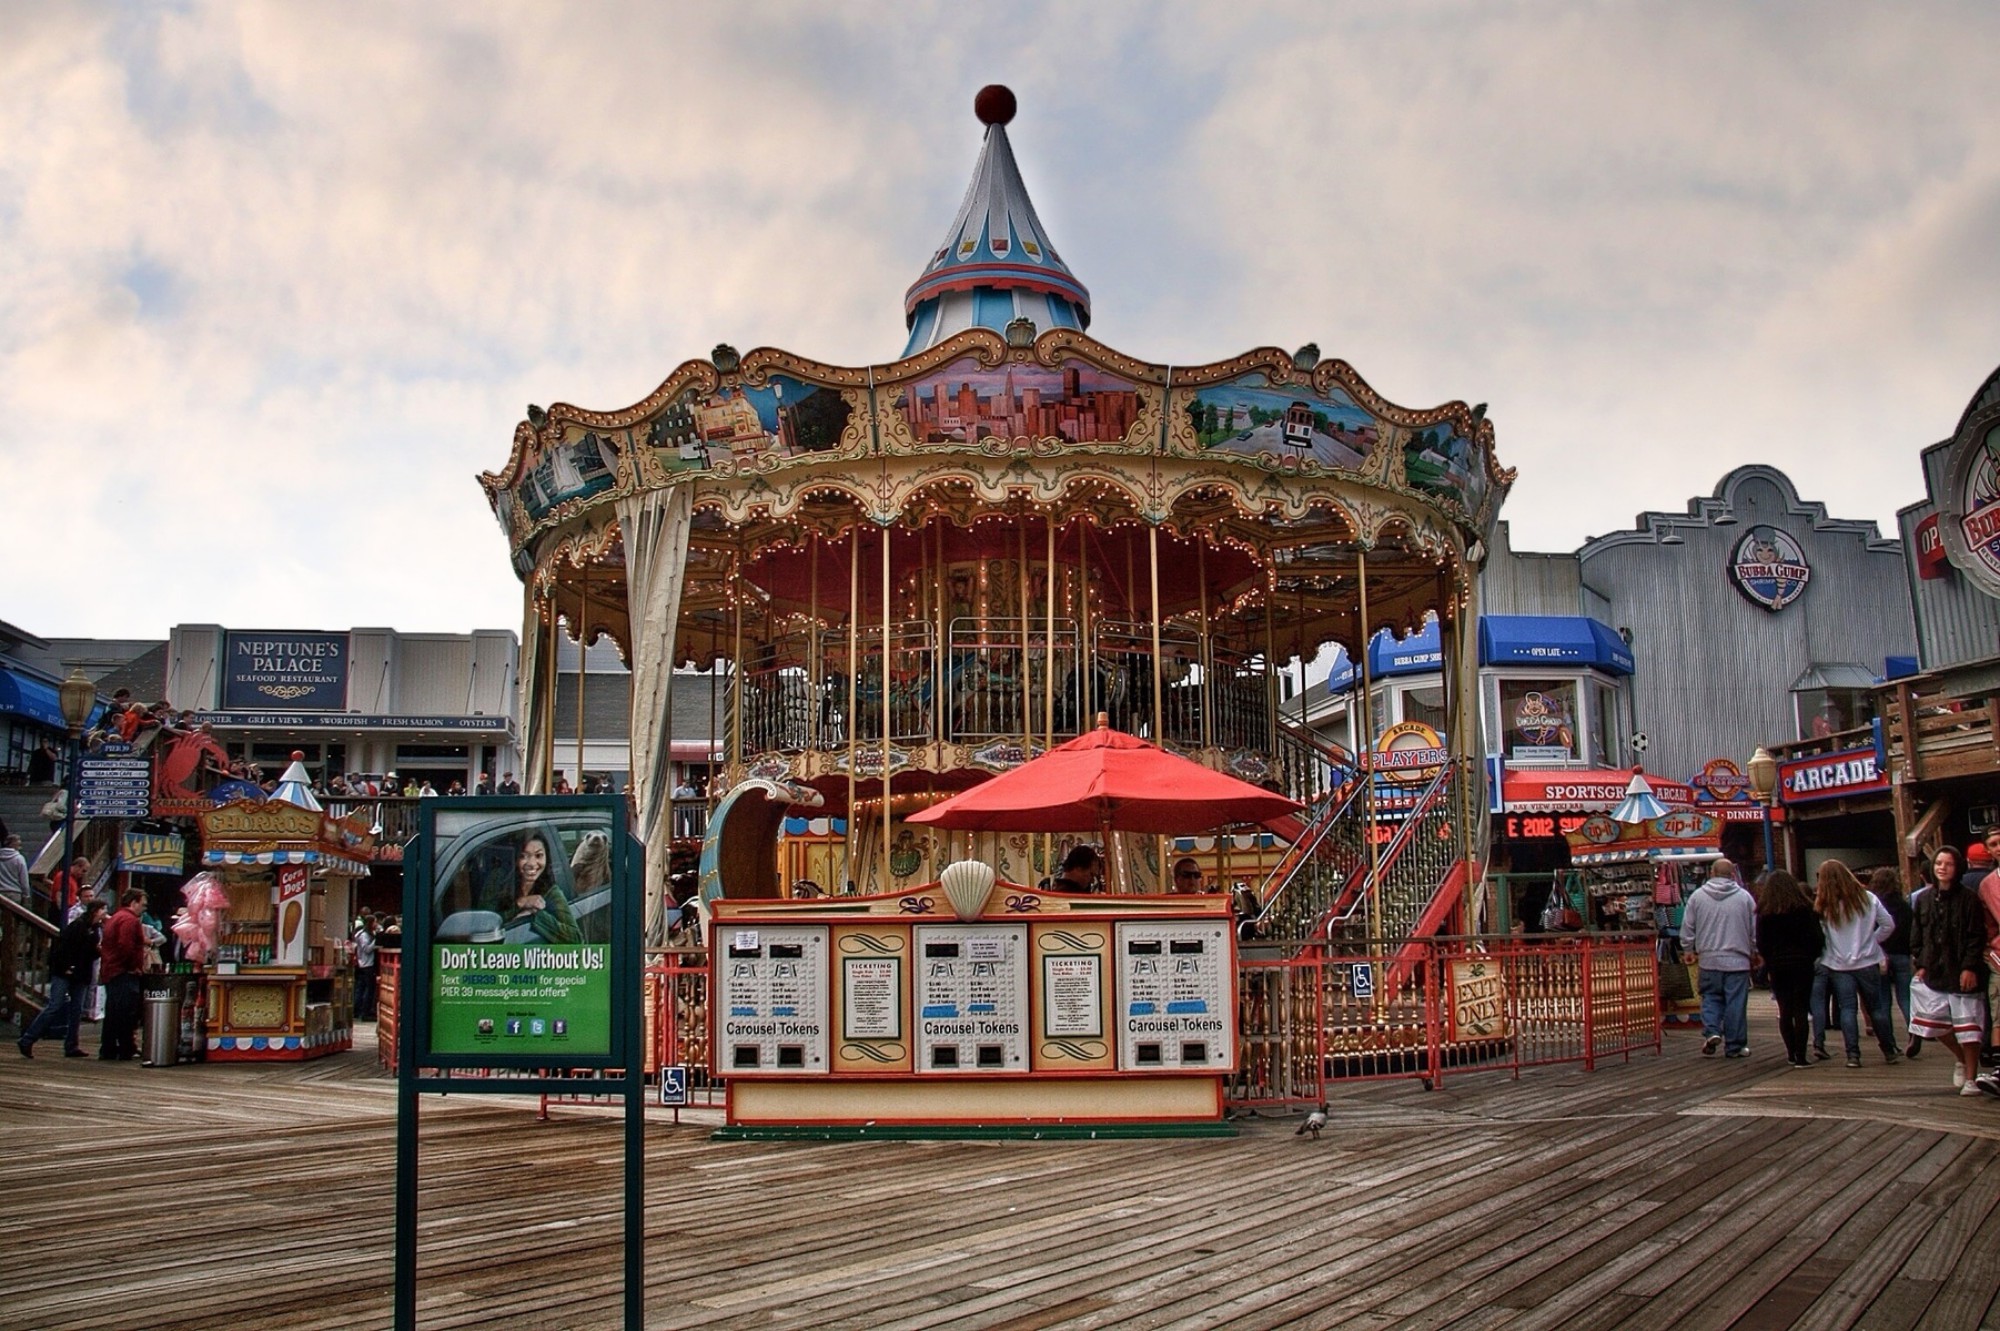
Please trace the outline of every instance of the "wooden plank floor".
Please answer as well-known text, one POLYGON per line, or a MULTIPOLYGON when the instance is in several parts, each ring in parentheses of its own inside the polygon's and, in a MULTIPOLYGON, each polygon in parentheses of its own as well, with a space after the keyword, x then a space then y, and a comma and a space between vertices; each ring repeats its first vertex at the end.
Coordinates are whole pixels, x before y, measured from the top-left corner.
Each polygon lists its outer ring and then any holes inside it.
MULTIPOLYGON (((1897 1067, 1785 1069, 1769 1033, 1745 1061, 1700 1058, 1696 1035, 1670 1033, 1666 1053, 1599 1068, 1453 1075, 1434 1093, 1406 1083, 1341 1088, 1323 1140, 1295 1138, 1292 1119, 1249 1119, 1239 1139, 1090 1142, 712 1143, 704 1126, 651 1122, 648 1143, 648 1326, 663 1328, 1268 1328, 1971 1328, 2000 1326, 2000 1101, 1956 1097, 1937 1050, 1897 1067)), ((366 1050, 305 1065, 146 1068, 56 1057, 46 1044, 32 1062, 0 1049, 0 1302, 4 1331, 386 1328, 392 1267, 394 1093, 366 1050)), ((428 1099, 423 1114, 422 1325, 428 1328, 587 1328, 619 1325, 621 1132, 616 1113, 565 1107, 538 1123, 532 1103, 428 1099)))

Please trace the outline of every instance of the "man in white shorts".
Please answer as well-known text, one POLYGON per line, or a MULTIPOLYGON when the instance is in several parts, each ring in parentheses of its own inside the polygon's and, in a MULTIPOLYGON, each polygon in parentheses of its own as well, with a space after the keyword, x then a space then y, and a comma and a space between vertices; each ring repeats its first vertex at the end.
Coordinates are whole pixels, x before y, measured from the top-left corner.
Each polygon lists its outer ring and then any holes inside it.
POLYGON ((1985 1023, 1985 910, 1977 894, 1961 884, 1964 861, 1957 849, 1946 845, 1936 850, 1932 865, 1936 885, 1914 901, 1912 940, 1913 977, 1911 1030, 1913 1034, 1938 1041, 1956 1054, 1953 1081, 1963 1095, 1978 1095, 1979 1054, 1985 1023))

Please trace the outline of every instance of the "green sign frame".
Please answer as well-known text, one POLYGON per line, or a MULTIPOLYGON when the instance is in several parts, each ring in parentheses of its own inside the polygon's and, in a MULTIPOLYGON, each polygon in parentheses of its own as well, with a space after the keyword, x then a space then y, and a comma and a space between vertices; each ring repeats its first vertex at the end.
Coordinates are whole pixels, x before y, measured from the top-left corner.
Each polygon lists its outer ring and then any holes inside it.
POLYGON ((420 800, 418 836, 406 853, 399 1001, 397 1179, 394 1326, 400 1331, 416 1329, 419 1104, 423 1093, 624 1096, 624 1328, 643 1328, 644 1063, 641 1032, 643 846, 629 836, 625 800, 617 796, 478 796, 420 800), (451 1075, 473 1069, 511 1072, 497 1077, 451 1075))

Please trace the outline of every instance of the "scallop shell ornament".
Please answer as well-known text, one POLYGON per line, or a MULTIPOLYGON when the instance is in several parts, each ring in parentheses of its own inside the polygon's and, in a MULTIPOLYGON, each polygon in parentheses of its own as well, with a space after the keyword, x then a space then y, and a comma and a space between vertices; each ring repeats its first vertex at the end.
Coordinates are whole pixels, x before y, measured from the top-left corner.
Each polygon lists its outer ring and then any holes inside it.
POLYGON ((989 865, 976 861, 960 861, 946 866, 940 874, 940 884, 951 903, 956 916, 961 922, 979 918, 996 880, 995 870, 989 865))

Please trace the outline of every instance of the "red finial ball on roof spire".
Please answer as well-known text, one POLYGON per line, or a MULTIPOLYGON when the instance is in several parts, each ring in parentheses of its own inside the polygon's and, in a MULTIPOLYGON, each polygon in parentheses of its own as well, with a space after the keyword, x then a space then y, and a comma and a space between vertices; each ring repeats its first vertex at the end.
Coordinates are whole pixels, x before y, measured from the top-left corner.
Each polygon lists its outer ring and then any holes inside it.
POLYGON ((986 85, 976 94, 974 106, 976 117, 986 125, 1004 125, 1010 122, 1016 113, 1017 105, 1015 96, 1009 88, 1003 85, 986 85))
POLYGON ((293 750, 291 756, 292 761, 299 762, 303 760, 303 752, 300 750, 293 750))

